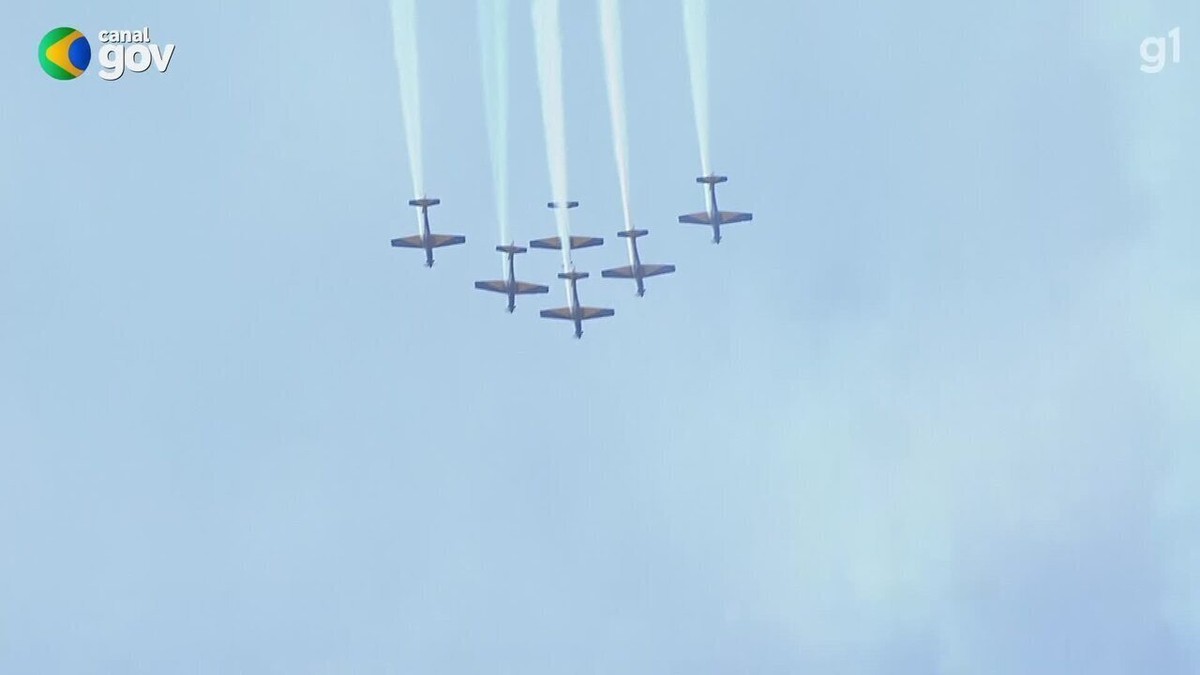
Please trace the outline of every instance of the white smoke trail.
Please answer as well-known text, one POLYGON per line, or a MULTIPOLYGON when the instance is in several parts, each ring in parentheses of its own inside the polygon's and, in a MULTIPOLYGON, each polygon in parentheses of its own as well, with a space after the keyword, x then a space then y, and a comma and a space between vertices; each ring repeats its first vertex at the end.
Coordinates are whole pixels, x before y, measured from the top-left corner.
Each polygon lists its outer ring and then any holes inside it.
MULTIPOLYGON (((553 200, 564 204, 568 198, 568 186, 565 123, 562 84, 562 55, 558 0, 533 0, 532 12, 536 46, 538 71, 546 145, 553 200)), ((562 252, 564 271, 571 270, 569 212, 564 208, 555 209, 556 226, 563 245, 562 252)))
POLYGON ((415 0, 391 0, 391 10, 393 22, 394 54, 399 75, 402 110, 413 189, 413 197, 425 197, 424 186, 420 100, 419 67, 417 41, 415 0))
POLYGON ((707 50, 708 46, 707 27, 707 0, 683 0, 683 10, 695 121, 700 150, 703 175, 711 175, 711 169, 709 147, 709 108, 707 50))
POLYGON ((622 201, 625 230, 633 229, 630 200, 627 126, 623 78, 622 49, 619 0, 599 0, 602 45, 603 48, 613 145, 618 171, 622 201))
POLYGON ((508 71, 508 0, 478 0, 478 24, 486 117, 492 164, 495 206, 501 244, 512 244, 509 220, 508 203, 508 104, 509 94, 508 71))

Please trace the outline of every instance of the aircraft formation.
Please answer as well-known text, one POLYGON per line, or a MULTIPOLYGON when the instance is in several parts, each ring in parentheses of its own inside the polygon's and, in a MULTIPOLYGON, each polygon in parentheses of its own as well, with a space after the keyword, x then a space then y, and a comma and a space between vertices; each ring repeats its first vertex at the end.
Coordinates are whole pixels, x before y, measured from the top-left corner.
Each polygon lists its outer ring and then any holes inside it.
MULTIPOLYGON (((566 193, 565 138, 562 129, 561 81, 548 80, 547 74, 561 76, 561 45, 558 27, 558 0, 532 0, 548 157, 555 199, 546 204, 555 214, 560 235, 532 240, 522 247, 505 235, 505 213, 500 201, 505 186, 497 185, 498 209, 502 238, 495 250, 504 256, 504 279, 475 281, 474 288, 507 297, 506 311, 515 312, 517 295, 548 294, 549 286, 516 279, 515 257, 532 249, 561 251, 564 270, 556 276, 564 281, 567 306, 540 311, 540 317, 572 322, 576 339, 582 337, 584 321, 615 316, 615 309, 584 306, 579 297, 578 282, 591 276, 586 272, 576 270, 570 252, 604 245, 603 237, 571 235, 566 214, 580 204, 562 197, 566 193)), ((407 203, 418 209, 418 234, 390 240, 393 247, 423 250, 426 268, 434 266, 434 249, 465 244, 465 235, 432 233, 429 220, 429 208, 442 202, 424 194, 419 172, 420 133, 415 46, 415 0, 391 0, 396 29, 397 57, 415 191, 419 195, 407 203)), ((627 141, 625 137, 624 98, 620 64, 619 0, 599 0, 614 145, 621 182, 626 227, 615 234, 625 240, 629 264, 601 271, 602 278, 634 281, 637 297, 645 296, 645 279, 676 272, 675 264, 643 264, 637 242, 650 231, 633 227, 628 198, 627 141)), ((705 0, 682 0, 692 79, 693 98, 704 174, 695 180, 704 187, 705 209, 678 216, 678 223, 711 227, 713 244, 722 242, 722 226, 752 220, 752 213, 720 211, 715 187, 729 179, 709 171, 707 132, 707 93, 705 0)), ((507 0, 479 0, 486 91, 492 75, 491 88, 503 86, 507 0), (500 71, 491 73, 493 64, 487 62, 488 45, 500 71)), ((503 120, 489 130, 493 146, 493 164, 503 176, 503 142, 499 153, 494 142, 505 135, 503 120)), ((494 114, 504 94, 489 99, 494 114)))
MULTIPOLYGON (((515 272, 515 256, 527 252, 529 248, 559 250, 563 247, 562 238, 555 236, 530 241, 528 248, 511 243, 496 246, 496 251, 505 255, 506 274, 504 279, 475 281, 474 288, 507 296, 507 312, 515 312, 517 295, 548 294, 549 286, 516 280, 515 272)), ((428 209, 441 203, 437 198, 420 197, 409 201, 409 205, 419 209, 419 231, 417 235, 392 239, 392 247, 422 249, 425 254, 425 266, 431 268, 434 263, 434 249, 467 243, 464 235, 433 234, 430 229, 428 209)), ((574 325, 574 336, 581 339, 583 321, 615 316, 615 309, 583 306, 579 299, 577 282, 590 277, 589 273, 576 271, 573 267, 557 276, 565 281, 568 306, 540 311, 540 317, 571 321, 574 325)), ((648 229, 629 229, 617 232, 617 236, 626 240, 630 265, 602 270, 602 278, 635 280, 637 297, 645 295, 644 279, 675 272, 674 264, 647 264, 641 262, 636 240, 649 234, 648 229)), ((712 243, 720 244, 722 225, 753 220, 752 213, 718 210, 715 186, 728 180, 725 176, 709 175, 696 178, 697 182, 706 185, 706 210, 678 216, 679 223, 705 225, 713 229, 712 243)), ((600 237, 572 235, 567 242, 570 250, 602 246, 605 241, 600 237)), ((580 206, 576 200, 563 203, 550 202, 546 205, 552 209, 570 209, 580 206)))

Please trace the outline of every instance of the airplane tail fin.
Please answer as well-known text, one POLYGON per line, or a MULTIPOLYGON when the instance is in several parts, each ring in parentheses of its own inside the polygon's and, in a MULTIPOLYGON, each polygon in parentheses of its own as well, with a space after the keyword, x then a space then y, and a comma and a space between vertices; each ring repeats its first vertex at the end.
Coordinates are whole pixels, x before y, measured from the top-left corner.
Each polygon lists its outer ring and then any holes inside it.
POLYGON ((558 278, 568 280, 580 280, 589 278, 589 273, 585 272, 579 272, 573 270, 569 272, 558 273, 558 278))
POLYGON ((569 209, 579 207, 579 201, 572 201, 562 202, 552 201, 547 203, 547 207, 553 209, 569 209))
POLYGON ((426 208, 440 204, 440 199, 432 198, 421 198, 409 200, 408 205, 421 208, 426 208))
POLYGON ((617 233, 617 236, 627 238, 635 239, 649 234, 648 230, 640 229, 633 229, 631 230, 624 230, 617 233))
POLYGON ((712 174, 706 176, 697 177, 695 182, 704 184, 713 185, 719 184, 727 181, 729 177, 712 174))
POLYGON ((527 248, 510 244, 511 245, 499 245, 495 247, 495 250, 502 253, 511 254, 519 254, 527 252, 527 248))

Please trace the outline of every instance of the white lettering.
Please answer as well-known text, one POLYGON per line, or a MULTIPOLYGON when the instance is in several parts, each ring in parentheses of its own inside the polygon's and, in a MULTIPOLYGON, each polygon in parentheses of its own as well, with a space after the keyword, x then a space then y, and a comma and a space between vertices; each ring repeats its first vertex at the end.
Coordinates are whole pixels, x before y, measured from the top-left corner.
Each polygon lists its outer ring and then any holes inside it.
POLYGON ((1143 62, 1141 69, 1143 73, 1154 74, 1161 72, 1165 64, 1165 50, 1166 42, 1165 38, 1157 37, 1147 37, 1141 44, 1140 51, 1143 62), (1153 54, 1151 54, 1151 48, 1153 48, 1153 54))
POLYGON ((101 66, 100 75, 101 78, 109 81, 114 81, 120 78, 124 73, 124 50, 122 46, 113 44, 105 44, 99 51, 98 57, 101 66))
POLYGON ((132 72, 139 73, 144 72, 149 69, 152 60, 150 51, 144 44, 135 44, 126 48, 125 57, 125 65, 126 69, 132 72))
POLYGON ((150 50, 155 66, 160 73, 165 73, 168 68, 175 49, 175 44, 167 44, 165 50, 161 50, 158 44, 150 44, 150 50))

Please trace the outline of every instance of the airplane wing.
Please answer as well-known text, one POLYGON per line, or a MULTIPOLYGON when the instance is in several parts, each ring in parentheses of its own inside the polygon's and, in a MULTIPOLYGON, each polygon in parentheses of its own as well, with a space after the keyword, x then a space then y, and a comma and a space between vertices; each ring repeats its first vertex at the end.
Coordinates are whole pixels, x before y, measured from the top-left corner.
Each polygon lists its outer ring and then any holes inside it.
POLYGON ((711 225, 711 223, 707 212, 698 212, 679 216, 678 219, 680 223, 689 224, 711 225))
MULTIPOLYGON (((675 266, 666 264, 646 264, 642 266, 642 277, 650 277, 675 272, 675 266)), ((632 266, 625 266, 601 271, 602 276, 606 278, 631 279, 635 277, 632 266)))
POLYGON ((533 294, 548 293, 550 289, 546 286, 524 282, 516 282, 516 294, 533 294))
POLYGON ((602 277, 609 278, 629 279, 633 277, 633 269, 630 265, 601 271, 602 277))
MULTIPOLYGON (((579 249, 603 245, 603 238, 575 235, 570 237, 569 244, 571 249, 579 249)), ((564 246, 560 237, 549 237, 547 238, 533 240, 529 243, 531 248, 560 250, 564 246)))
POLYGON ((502 281, 477 281, 473 284, 476 289, 485 290, 500 293, 507 293, 508 291, 507 285, 502 281))
POLYGON ((725 224, 748 221, 752 220, 752 213, 721 211, 719 213, 721 224, 725 224))
POLYGON ((603 238, 574 235, 570 237, 570 245, 572 249, 578 249, 604 245, 603 244, 603 238))
POLYGON ((405 237, 390 240, 393 247, 416 248, 424 248, 422 240, 419 235, 415 235, 411 236, 405 237))
POLYGON ((614 309, 587 307, 583 307, 581 310, 581 319, 586 320, 598 318, 611 317, 615 315, 614 309))
POLYGON ((556 250, 561 249, 561 239, 558 237, 549 237, 530 241, 529 248, 546 249, 552 249, 556 250))
POLYGON ((464 244, 466 240, 465 236, 457 235, 445 235, 431 234, 429 237, 429 245, 433 248, 443 247, 453 245, 464 244))
POLYGON ((542 310, 539 315, 543 318, 547 318, 569 320, 573 320, 574 317, 569 307, 555 308, 557 309, 542 310))
POLYGON ((669 273, 673 273, 676 269, 674 265, 666 264, 647 264, 642 266, 643 277, 650 277, 669 273))

